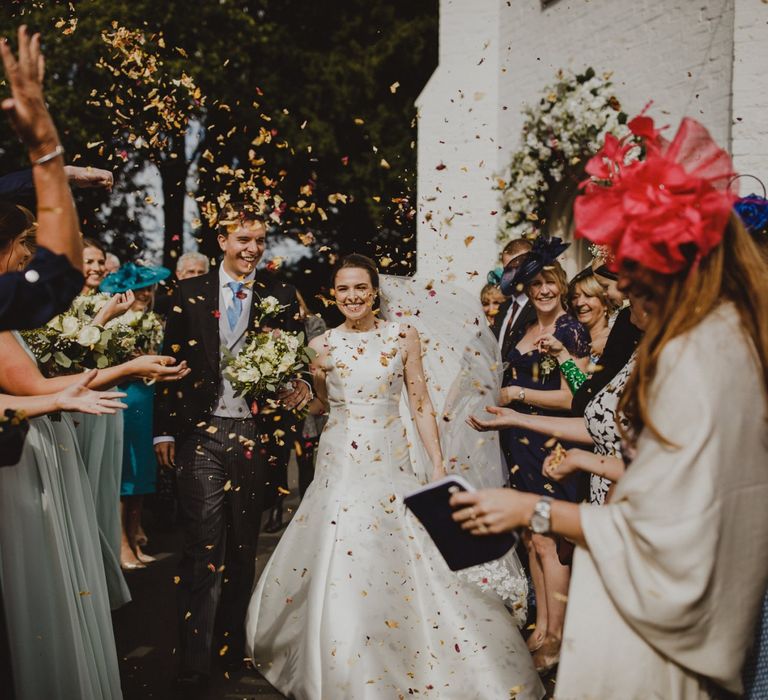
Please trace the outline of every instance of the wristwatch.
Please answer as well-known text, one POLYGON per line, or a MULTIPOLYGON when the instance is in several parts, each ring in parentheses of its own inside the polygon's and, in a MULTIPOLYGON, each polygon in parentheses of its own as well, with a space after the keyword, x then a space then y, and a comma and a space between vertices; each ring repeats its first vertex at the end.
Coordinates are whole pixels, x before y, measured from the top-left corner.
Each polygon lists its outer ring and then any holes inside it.
POLYGON ((532 531, 537 534, 545 534, 549 532, 551 528, 551 506, 552 498, 544 495, 535 505, 531 518, 529 526, 532 531))
POLYGON ((525 401, 526 391, 525 393, 525 388, 521 388, 518 393, 517 397, 518 401, 524 402, 525 401))

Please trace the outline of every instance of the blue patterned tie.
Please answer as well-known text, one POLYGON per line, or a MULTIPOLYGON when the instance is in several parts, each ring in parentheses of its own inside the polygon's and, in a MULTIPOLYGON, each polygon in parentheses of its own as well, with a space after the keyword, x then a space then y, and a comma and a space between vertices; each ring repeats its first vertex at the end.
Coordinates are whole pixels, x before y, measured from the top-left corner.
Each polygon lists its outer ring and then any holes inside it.
POLYGON ((231 281, 225 285, 233 291, 233 296, 232 305, 226 308, 227 316, 230 326, 230 330, 234 330, 242 313, 243 305, 242 299, 238 296, 244 287, 244 283, 231 281))

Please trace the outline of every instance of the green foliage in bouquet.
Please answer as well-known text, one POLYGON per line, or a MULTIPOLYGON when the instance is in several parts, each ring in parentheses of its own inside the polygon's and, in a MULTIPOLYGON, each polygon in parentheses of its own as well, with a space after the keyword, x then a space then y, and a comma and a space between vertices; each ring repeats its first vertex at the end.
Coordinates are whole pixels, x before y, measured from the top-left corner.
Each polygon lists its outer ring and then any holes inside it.
POLYGON ((157 352, 162 342, 163 324, 155 312, 139 312, 129 311, 102 326, 95 323, 93 319, 109 298, 108 294, 79 295, 67 311, 55 317, 41 328, 22 332, 23 338, 37 359, 42 372, 47 376, 69 374, 91 368, 101 369, 119 364, 137 355, 157 352))
POLYGON ((317 354, 305 344, 304 333, 294 333, 277 330, 250 334, 246 343, 237 355, 225 354, 223 376, 228 379, 238 396, 251 396, 277 392, 281 384, 305 369, 317 354))

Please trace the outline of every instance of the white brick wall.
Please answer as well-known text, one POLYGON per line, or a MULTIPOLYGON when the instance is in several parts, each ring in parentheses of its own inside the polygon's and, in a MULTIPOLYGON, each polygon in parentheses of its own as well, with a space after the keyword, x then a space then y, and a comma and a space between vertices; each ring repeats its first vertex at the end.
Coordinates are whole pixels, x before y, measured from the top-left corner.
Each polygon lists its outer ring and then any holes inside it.
MULTIPOLYGON (((732 150, 737 172, 756 175, 768 186, 768 2, 756 0, 735 0, 733 86, 732 109, 732 150)), ((761 194, 759 185, 751 178, 743 178, 739 182, 742 194, 753 192, 761 194)))
POLYGON ((522 120, 520 106, 534 100, 559 67, 581 70, 590 65, 599 72, 612 71, 617 94, 629 114, 638 112, 651 98, 655 103, 652 113, 659 123, 676 125, 685 114, 704 122, 718 142, 733 149, 737 167, 768 179, 768 5, 762 0, 557 0, 542 10, 540 0, 441 0, 440 65, 419 99, 419 276, 454 274, 457 282, 478 291, 484 273, 496 263, 495 218, 490 212, 499 209, 497 194, 491 189, 495 175, 502 172, 512 150, 518 145, 522 120), (466 236, 476 236, 468 248, 464 243, 466 236), (441 161, 447 168, 434 169, 441 161))

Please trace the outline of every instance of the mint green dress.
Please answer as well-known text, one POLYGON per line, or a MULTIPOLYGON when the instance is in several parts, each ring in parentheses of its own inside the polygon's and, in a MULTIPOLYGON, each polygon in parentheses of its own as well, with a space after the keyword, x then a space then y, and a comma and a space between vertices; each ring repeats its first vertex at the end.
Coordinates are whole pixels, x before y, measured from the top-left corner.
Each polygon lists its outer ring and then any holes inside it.
POLYGON ((11 654, 11 663, 17 700, 118 700, 122 697, 117 658, 94 503, 70 417, 64 414, 57 422, 45 417, 32 418, 21 461, 16 466, 0 468, 0 575, 11 654))
POLYGON ((120 520, 120 487, 123 451, 123 415, 121 411, 111 415, 71 414, 76 428, 77 438, 83 459, 94 502, 111 609, 115 610, 130 602, 131 596, 120 566, 121 525, 120 520))

